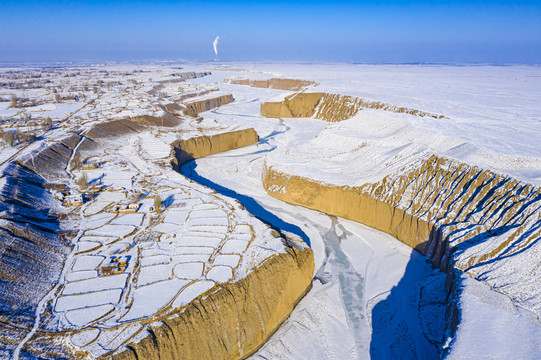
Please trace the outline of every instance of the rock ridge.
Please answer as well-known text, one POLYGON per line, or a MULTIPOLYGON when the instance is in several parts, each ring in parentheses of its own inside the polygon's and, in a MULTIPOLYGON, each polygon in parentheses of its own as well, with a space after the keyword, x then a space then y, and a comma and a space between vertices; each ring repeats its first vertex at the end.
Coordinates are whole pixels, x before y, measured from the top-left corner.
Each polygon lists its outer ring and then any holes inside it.
POLYGON ((280 117, 292 118, 305 117, 312 117, 330 122, 336 122, 348 119, 354 116, 364 108, 368 108, 425 117, 431 117, 437 119, 443 118, 444 116, 410 108, 397 106, 378 101, 370 100, 358 97, 337 94, 323 93, 305 93, 301 92, 287 96, 282 102, 266 102, 261 104, 261 115, 267 117, 279 118, 280 117))
POLYGON ((207 111, 220 106, 233 102, 235 100, 231 94, 226 94, 228 95, 224 95, 216 97, 189 102, 185 104, 186 108, 184 110, 184 114, 188 116, 195 117, 202 112, 207 111))
POLYGON ((205 135, 184 140, 177 140, 172 145, 172 166, 177 172, 181 165, 188 161, 202 157, 242 147, 254 144, 258 142, 259 138, 256 132, 253 128, 211 135, 205 135))
POLYGON ((501 174, 440 156, 431 155, 419 166, 390 174, 377 182, 358 186, 339 186, 299 176, 276 165, 265 162, 262 178, 264 187, 271 196, 284 201, 360 222, 389 234, 431 258, 435 266, 452 275, 454 269, 464 272, 512 298, 518 304, 537 314, 541 314, 541 272, 532 256, 541 251, 539 241, 541 237, 541 189, 501 174))
POLYGON ((38 302, 48 293, 58 280, 62 270, 63 262, 72 249, 68 239, 69 233, 62 228, 60 219, 66 216, 53 196, 51 189, 62 186, 68 175, 65 170, 72 153, 82 137, 74 134, 58 141, 43 146, 30 156, 25 156, 8 164, 0 177, 0 254, 0 340, 0 355, 3 349, 10 352, 32 326, 38 302))

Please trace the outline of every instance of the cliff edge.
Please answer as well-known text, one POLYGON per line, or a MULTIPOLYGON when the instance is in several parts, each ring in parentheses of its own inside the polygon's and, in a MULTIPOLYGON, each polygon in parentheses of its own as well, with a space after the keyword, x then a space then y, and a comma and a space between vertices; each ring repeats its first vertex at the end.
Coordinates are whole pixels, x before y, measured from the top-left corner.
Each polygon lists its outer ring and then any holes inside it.
POLYGON ((148 335, 138 342, 129 344, 119 352, 103 357, 117 360, 132 359, 234 359, 245 358, 257 350, 287 318, 296 304, 310 288, 314 269, 313 254, 310 248, 298 244, 288 248, 286 252, 275 255, 249 273, 243 280, 222 285, 218 290, 212 290, 202 295, 187 306, 160 319, 151 325, 148 330, 148 335))
POLYGON ((213 135, 205 135, 184 140, 177 140, 172 145, 172 166, 177 171, 181 165, 188 161, 202 157, 242 147, 254 144, 258 142, 259 138, 256 132, 253 128, 247 129, 213 135))

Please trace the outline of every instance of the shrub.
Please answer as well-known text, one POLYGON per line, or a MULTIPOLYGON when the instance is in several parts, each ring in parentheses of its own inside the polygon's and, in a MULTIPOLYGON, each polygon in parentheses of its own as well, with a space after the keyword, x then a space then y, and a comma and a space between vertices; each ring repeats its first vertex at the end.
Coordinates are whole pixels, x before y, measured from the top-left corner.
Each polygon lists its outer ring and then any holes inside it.
POLYGON ((80 189, 85 190, 88 188, 88 178, 86 173, 83 173, 81 177, 77 180, 77 183, 80 188, 80 189))

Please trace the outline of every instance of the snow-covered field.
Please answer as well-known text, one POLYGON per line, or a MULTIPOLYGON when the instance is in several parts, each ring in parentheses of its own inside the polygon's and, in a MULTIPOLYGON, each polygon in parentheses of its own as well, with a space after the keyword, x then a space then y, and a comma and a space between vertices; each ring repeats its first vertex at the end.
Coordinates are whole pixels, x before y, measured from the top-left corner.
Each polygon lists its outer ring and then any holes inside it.
POLYGON ((334 184, 352 186, 371 181, 414 162, 430 152, 506 174, 532 185, 541 185, 541 117, 541 67, 460 66, 245 64, 182 64, 183 70, 167 65, 125 65, 64 70, 81 74, 57 79, 59 87, 72 87, 82 100, 56 101, 52 87, 42 90, 0 89, 0 115, 6 132, 15 131, 13 121, 26 112, 37 121, 51 116, 54 128, 41 132, 31 144, 1 145, 0 158, 2 170, 15 158, 26 156, 73 131, 84 133, 97 124, 139 115, 163 116, 165 105, 209 98, 222 94, 233 94, 234 102, 200 114, 201 118, 185 118, 175 127, 158 126, 138 132, 98 139, 94 149, 81 151, 81 161, 99 161, 97 169, 81 170, 68 166, 70 192, 79 193, 77 182, 84 176, 90 184, 103 188, 81 206, 70 208, 70 221, 78 230, 59 282, 36 310, 35 333, 40 326, 49 330, 80 329, 69 340, 73 346, 98 356, 142 335, 141 320, 182 306, 218 284, 245 277, 251 267, 285 248, 265 223, 305 239, 314 251, 316 268, 313 287, 284 324, 252 358, 257 359, 282 359, 447 358, 535 358, 541 349, 539 319, 487 285, 467 277, 462 280, 461 316, 455 334, 446 333, 446 274, 433 268, 428 259, 390 236, 357 223, 278 201, 263 190, 261 177, 264 160, 294 169, 300 175, 334 184), (444 115, 439 119, 365 109, 351 119, 332 124, 318 119, 276 119, 259 116, 262 102, 279 100, 293 92, 223 83, 231 78, 295 78, 318 82, 303 91, 350 95, 444 115), (176 139, 248 128, 253 126, 261 138, 258 144, 205 158, 184 165, 180 175, 169 168, 170 144, 176 139), (13 110, 7 101, 12 95, 43 100, 43 104, 13 110), (171 83, 171 73, 212 71, 212 75, 171 83), (115 213, 115 206, 132 204, 136 210, 131 213, 115 213), (156 195, 164 202, 161 213, 152 209, 156 195), (234 198, 258 218, 251 217, 234 198))
MULTIPOLYGON (((98 183, 111 191, 103 191, 96 199, 81 206, 80 235, 74 240, 75 250, 65 266, 65 273, 61 281, 62 291, 53 300, 54 329, 81 329, 89 333, 88 342, 82 346, 81 332, 77 333, 75 345, 98 356, 112 349, 108 343, 111 332, 123 332, 116 340, 120 344, 130 339, 134 333, 123 331, 127 325, 186 305, 195 298, 218 285, 245 277, 252 267, 277 252, 284 251, 283 243, 271 233, 271 229, 240 209, 238 204, 191 182, 169 168, 164 168, 154 162, 162 160, 169 144, 157 141, 158 134, 143 132, 118 140, 107 140, 104 149, 107 155, 99 156, 100 166, 93 170, 72 170, 76 180, 85 173, 90 183, 98 183), (135 213, 114 213, 115 205, 134 205, 135 213), (163 203, 160 213, 154 210, 156 197, 161 198, 163 203), (152 147, 143 150, 144 143, 153 143, 152 147), (97 213, 95 203, 102 203, 97 213), (101 335, 95 336, 96 329, 100 329, 101 335)), ((138 333, 144 328, 139 325, 138 333)))

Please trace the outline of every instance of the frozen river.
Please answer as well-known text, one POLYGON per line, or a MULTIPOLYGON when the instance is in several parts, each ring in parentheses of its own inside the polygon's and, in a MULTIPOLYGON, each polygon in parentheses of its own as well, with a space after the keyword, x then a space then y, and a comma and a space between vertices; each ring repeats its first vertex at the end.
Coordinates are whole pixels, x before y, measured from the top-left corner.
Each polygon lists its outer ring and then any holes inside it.
MULTIPOLYGON (((392 357, 399 354, 401 358, 439 358, 436 348, 426 337, 419 305, 420 284, 435 278, 440 289, 445 277, 428 263, 425 257, 388 235, 357 223, 279 201, 266 194, 261 182, 261 172, 265 155, 277 149, 292 148, 306 137, 316 135, 325 125, 321 121, 306 119, 264 120, 277 122, 274 130, 267 136, 260 134, 262 140, 259 144, 204 158, 184 165, 182 172, 190 178, 223 194, 237 199, 252 213, 283 232, 288 231, 308 239, 314 252, 316 267, 312 290, 300 302, 286 322, 252 358, 257 359, 355 359, 392 357)), ((432 314, 433 323, 443 322, 443 307, 432 314)))

